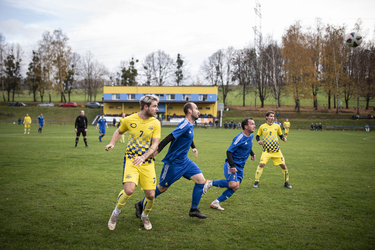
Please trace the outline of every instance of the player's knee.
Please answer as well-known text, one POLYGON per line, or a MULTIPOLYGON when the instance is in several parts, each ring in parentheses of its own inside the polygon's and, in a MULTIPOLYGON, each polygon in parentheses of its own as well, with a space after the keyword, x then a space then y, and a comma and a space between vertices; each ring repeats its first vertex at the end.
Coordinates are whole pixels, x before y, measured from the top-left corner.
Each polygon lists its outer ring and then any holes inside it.
POLYGON ((228 188, 235 190, 234 191, 238 190, 239 186, 239 182, 231 182, 228 184, 228 188))
POLYGON ((155 197, 155 193, 149 194, 151 193, 147 194, 146 193, 146 198, 149 200, 153 200, 155 197))
POLYGON ((265 164, 264 163, 260 163, 259 166, 260 168, 264 168, 265 166, 265 164))
POLYGON ((287 170, 287 168, 285 164, 280 164, 280 167, 285 170, 287 170))

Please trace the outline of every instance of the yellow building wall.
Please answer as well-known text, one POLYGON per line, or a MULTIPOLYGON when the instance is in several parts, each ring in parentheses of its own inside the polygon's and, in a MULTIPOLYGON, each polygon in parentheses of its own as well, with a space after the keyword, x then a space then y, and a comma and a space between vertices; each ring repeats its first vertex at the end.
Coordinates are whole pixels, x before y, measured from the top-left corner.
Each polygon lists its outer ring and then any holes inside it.
POLYGON ((145 93, 154 94, 170 94, 168 93, 175 94, 216 94, 217 96, 218 92, 217 87, 207 86, 188 86, 190 87, 182 86, 160 86, 156 87, 144 86, 135 87, 137 86, 104 86, 103 93, 111 93, 116 94, 123 93, 127 93, 131 94, 136 93, 140 93, 147 94, 145 93))

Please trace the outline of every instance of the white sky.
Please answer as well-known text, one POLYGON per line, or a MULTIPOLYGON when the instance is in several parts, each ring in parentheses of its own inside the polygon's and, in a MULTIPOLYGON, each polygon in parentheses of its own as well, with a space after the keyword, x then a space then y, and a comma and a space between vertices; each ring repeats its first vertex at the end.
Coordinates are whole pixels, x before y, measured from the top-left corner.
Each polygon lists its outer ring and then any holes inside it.
MULTIPOLYGON (((51 31, 60 28, 69 38, 69 43, 73 51, 83 55, 90 49, 95 58, 113 72, 119 66, 121 61, 129 61, 133 56, 142 62, 147 54, 161 50, 167 53, 175 60, 179 52, 189 63, 189 67, 194 80, 198 73, 199 69, 205 59, 218 50, 232 46, 236 49, 240 49, 254 42, 253 26, 255 26, 255 0, 139 0, 135 1, 127 0, 0 0, 0 31, 8 43, 19 43, 30 58, 31 50, 36 49, 44 31, 51 31)), ((263 36, 272 35, 274 39, 280 41, 285 30, 297 20, 301 20, 303 27, 314 24, 316 18, 321 18, 323 22, 336 25, 346 24, 349 32, 353 27, 358 18, 362 19, 365 31, 362 35, 367 39, 374 39, 373 33, 375 26, 375 0, 317 0, 313 1, 297 0, 258 0, 261 6, 263 36)))

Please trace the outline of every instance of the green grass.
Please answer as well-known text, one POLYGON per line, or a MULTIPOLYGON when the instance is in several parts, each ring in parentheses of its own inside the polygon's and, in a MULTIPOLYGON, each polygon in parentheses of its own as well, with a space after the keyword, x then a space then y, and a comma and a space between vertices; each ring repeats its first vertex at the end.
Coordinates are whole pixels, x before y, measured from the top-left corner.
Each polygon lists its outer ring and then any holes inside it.
MULTIPOLYGON (((85 148, 81 138, 77 149, 74 148, 74 131, 71 126, 45 126, 42 134, 37 134, 37 128, 34 124, 30 135, 24 135, 22 126, 0 124, 0 150, 1 154, 0 163, 0 233, 1 249, 199 249, 373 249, 375 242, 375 188, 375 176, 373 147, 375 142, 375 133, 340 131, 313 132, 305 130, 291 130, 287 143, 280 143, 289 171, 292 190, 284 188, 280 168, 269 162, 265 167, 258 189, 252 188, 255 172, 261 153, 261 147, 255 144, 253 148, 256 155, 256 162, 248 161, 245 168, 244 179, 238 191, 222 205, 226 211, 218 211, 209 208, 210 203, 225 190, 213 187, 202 198, 199 208, 208 217, 205 221, 188 217, 193 182, 182 179, 177 182, 164 194, 157 198, 150 216, 153 227, 151 231, 144 230, 141 221, 134 214, 134 203, 144 196, 139 186, 122 212, 115 231, 108 231, 107 222, 116 202, 116 198, 121 188, 122 165, 125 144, 119 143, 108 153, 104 149, 115 129, 110 128, 102 143, 98 143, 98 132, 89 126, 88 137, 89 148, 85 148)), ((225 153, 233 138, 240 130, 214 130, 196 129, 194 142, 199 151, 199 157, 194 160, 200 167, 207 179, 222 179, 225 153)), ((156 159, 156 173, 160 174, 165 149, 156 159)), ((174 128, 162 128, 162 137, 166 136, 174 128)))

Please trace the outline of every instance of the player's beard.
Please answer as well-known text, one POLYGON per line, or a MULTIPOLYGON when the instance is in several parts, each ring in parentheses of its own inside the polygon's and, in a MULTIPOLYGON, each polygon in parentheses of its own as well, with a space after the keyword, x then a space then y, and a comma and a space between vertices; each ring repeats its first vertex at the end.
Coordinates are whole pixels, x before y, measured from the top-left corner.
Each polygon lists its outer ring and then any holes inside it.
POLYGON ((145 113, 145 116, 149 118, 154 117, 154 114, 149 110, 148 109, 145 113))
POLYGON ((194 122, 195 121, 199 118, 199 115, 195 116, 193 115, 191 116, 194 122))

